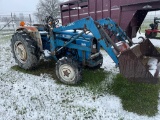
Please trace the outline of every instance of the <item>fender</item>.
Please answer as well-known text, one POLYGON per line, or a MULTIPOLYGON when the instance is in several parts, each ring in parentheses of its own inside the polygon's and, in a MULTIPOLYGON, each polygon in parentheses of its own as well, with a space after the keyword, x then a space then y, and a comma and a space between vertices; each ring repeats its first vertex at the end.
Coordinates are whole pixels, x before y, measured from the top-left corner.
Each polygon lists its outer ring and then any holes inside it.
POLYGON ((39 32, 37 28, 33 26, 20 26, 16 29, 16 33, 18 31, 23 31, 27 33, 29 35, 37 42, 38 46, 42 52, 43 49, 42 40, 39 32))

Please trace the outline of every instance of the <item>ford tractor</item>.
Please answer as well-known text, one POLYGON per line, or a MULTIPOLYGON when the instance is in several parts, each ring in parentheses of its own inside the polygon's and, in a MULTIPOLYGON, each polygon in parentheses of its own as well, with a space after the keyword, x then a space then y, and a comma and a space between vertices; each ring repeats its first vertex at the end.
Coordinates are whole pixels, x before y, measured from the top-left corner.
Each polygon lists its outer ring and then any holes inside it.
POLYGON ((35 68, 38 64, 42 56, 46 59, 53 59, 57 62, 55 66, 57 76, 60 81, 66 84, 77 84, 82 78, 82 73, 81 71, 84 66, 93 67, 100 67, 103 62, 103 56, 101 53, 102 48, 111 57, 115 64, 120 69, 120 73, 129 80, 134 81, 153 83, 157 83, 158 79, 159 69, 149 65, 150 61, 156 61, 154 66, 157 66, 160 59, 160 55, 152 44, 149 39, 144 39, 144 37, 140 43, 133 43, 126 34, 112 19, 108 18, 95 21, 90 17, 87 17, 68 24, 64 26, 57 27, 58 21, 50 16, 46 18, 46 24, 44 25, 27 26, 23 23, 17 29, 11 40, 11 44, 13 55, 17 64, 22 68, 28 70, 35 68))

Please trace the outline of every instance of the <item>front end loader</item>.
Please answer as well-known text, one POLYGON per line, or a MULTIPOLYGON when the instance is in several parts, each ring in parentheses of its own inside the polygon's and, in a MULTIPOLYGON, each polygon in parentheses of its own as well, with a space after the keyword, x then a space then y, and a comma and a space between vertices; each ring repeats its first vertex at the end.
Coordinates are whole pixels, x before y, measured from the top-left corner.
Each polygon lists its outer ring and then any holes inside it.
POLYGON ((115 22, 108 18, 99 21, 95 21, 90 17, 84 18, 80 20, 76 21, 65 26, 56 27, 58 21, 50 17, 46 17, 46 25, 37 25, 27 28, 27 26, 22 26, 18 28, 16 32, 13 36, 11 41, 12 51, 16 61, 21 68, 27 69, 31 69, 35 68, 38 64, 41 54, 47 59, 53 58, 56 62, 56 75, 60 81, 66 84, 74 84, 78 83, 81 79, 81 70, 83 66, 96 67, 100 67, 103 62, 103 56, 101 53, 101 47, 105 50, 115 63, 116 66, 119 66, 121 74, 128 79, 134 81, 139 81, 151 83, 157 83, 158 81, 159 67, 157 67, 160 59, 160 56, 158 52, 149 40, 144 40, 140 43, 135 44, 129 39, 125 33, 115 22), (35 28, 33 29, 28 29, 31 28, 35 28))
POLYGON ((159 61, 160 63, 160 54, 154 46, 150 41, 149 39, 144 39, 143 37, 139 37, 143 40, 139 43, 133 43, 133 42, 126 34, 114 21, 109 18, 105 19, 102 19, 98 21, 103 27, 108 34, 116 44, 120 43, 123 41, 128 40, 128 43, 129 47, 121 44, 119 47, 121 52, 120 53, 118 56, 120 73, 126 78, 132 81, 144 82, 151 83, 157 83, 159 79, 159 74, 160 66, 159 61))

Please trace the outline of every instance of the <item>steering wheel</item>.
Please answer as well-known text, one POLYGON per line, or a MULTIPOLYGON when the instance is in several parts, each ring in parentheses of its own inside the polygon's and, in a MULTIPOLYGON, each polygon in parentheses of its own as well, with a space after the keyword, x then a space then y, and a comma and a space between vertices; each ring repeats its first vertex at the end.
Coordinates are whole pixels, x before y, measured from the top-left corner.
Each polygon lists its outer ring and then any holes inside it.
POLYGON ((57 19, 55 19, 51 16, 46 16, 45 20, 47 24, 52 25, 50 26, 56 27, 56 26, 59 22, 59 20, 57 19))
POLYGON ((46 16, 45 20, 47 24, 48 24, 48 23, 53 21, 53 17, 49 16, 46 16))

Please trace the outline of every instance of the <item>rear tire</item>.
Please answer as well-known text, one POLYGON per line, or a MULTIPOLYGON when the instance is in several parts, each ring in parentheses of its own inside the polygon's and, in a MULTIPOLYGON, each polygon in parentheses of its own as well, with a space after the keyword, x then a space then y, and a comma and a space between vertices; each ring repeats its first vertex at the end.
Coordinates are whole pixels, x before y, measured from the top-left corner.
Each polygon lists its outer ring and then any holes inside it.
POLYGON ((63 83, 72 85, 74 84, 78 84, 76 83, 80 82, 81 78, 81 69, 78 64, 77 62, 70 58, 66 57, 63 57, 57 61, 56 66, 56 74, 59 80, 63 83))
POLYGON ((15 62, 22 68, 28 70, 26 69, 31 69, 35 68, 38 64, 40 59, 40 50, 38 46, 37 47, 37 42, 26 33, 24 32, 16 32, 12 37, 11 42, 11 46, 14 59, 15 57, 15 62))

